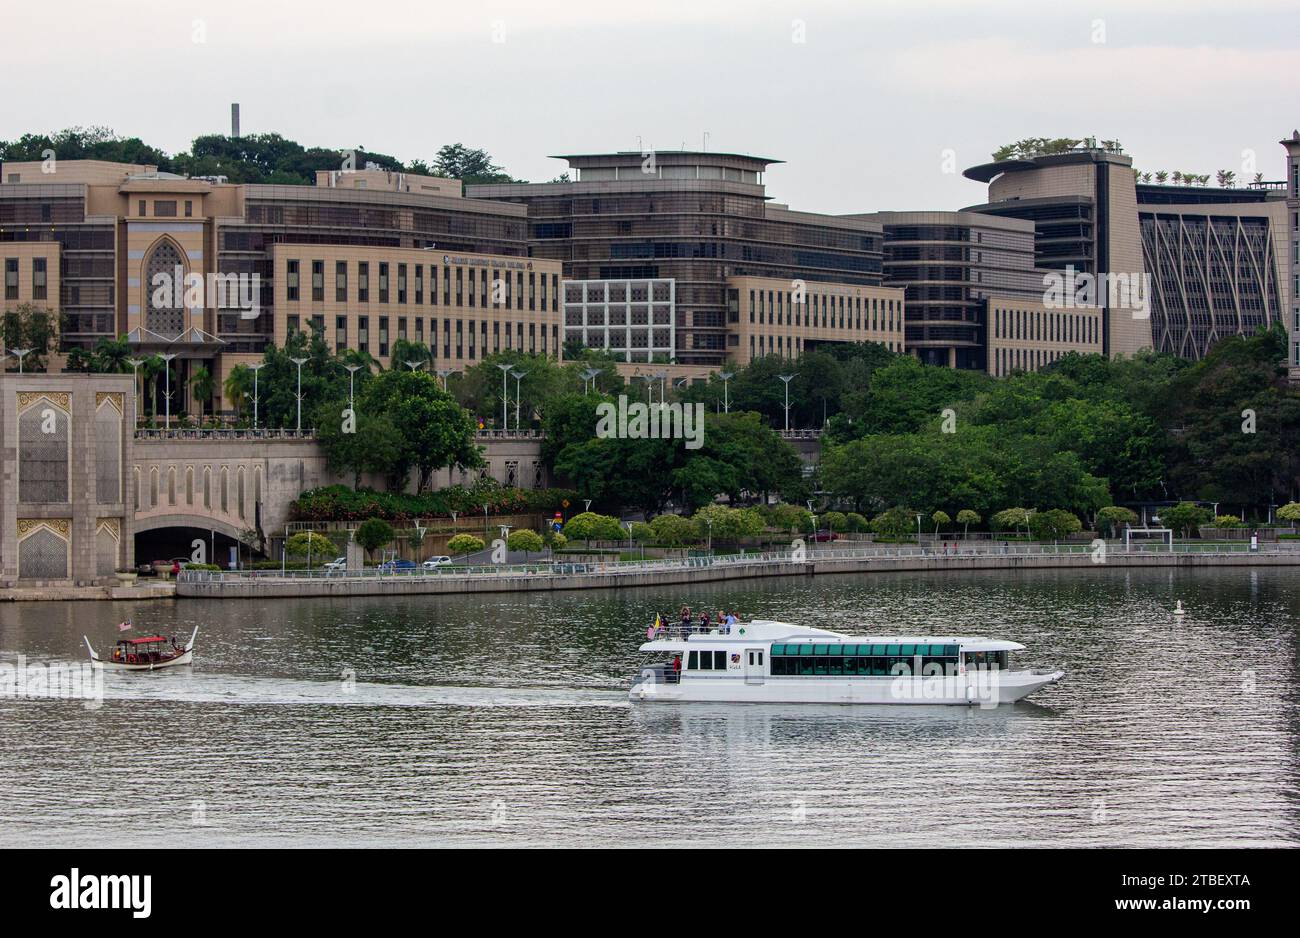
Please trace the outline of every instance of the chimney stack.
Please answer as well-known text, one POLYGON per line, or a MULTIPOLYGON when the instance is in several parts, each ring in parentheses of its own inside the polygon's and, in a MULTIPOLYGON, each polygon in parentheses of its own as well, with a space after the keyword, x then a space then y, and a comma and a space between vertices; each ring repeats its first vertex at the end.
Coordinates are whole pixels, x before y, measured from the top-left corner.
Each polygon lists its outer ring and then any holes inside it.
POLYGON ((240 106, 238 103, 232 103, 231 108, 231 138, 240 138, 239 110, 240 106))

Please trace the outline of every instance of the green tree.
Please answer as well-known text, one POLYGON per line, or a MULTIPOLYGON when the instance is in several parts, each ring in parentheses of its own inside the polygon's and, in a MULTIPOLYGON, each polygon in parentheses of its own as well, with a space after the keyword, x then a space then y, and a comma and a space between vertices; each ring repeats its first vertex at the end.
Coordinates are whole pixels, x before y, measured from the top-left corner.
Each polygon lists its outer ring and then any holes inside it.
POLYGON ((483 550, 485 545, 483 539, 469 534, 461 533, 450 538, 447 546, 450 553, 462 555, 467 564, 469 555, 483 550))
POLYGON ((963 537, 968 537, 969 526, 972 524, 979 524, 982 520, 980 514, 970 509, 963 509, 958 512, 956 519, 957 523, 963 524, 963 537))
MULTIPOLYGON (((31 373, 44 372, 47 367, 47 357, 56 345, 60 320, 58 315, 49 310, 30 303, 23 303, 4 313, 2 321, 3 345, 6 350, 25 348, 30 350, 21 363, 22 371, 31 373)), ((7 369, 15 372, 19 370, 19 362, 17 356, 10 356, 7 369)))
POLYGON ((528 529, 520 529, 511 532, 507 538, 507 548, 512 551, 522 551, 525 555, 525 562, 527 562, 528 554, 542 551, 544 544, 542 537, 535 531, 528 529))
POLYGON ((353 488, 359 487, 361 475, 366 473, 381 474, 391 477, 399 475, 399 466, 406 443, 387 416, 364 411, 349 418, 346 412, 346 401, 337 401, 330 404, 322 404, 313 417, 318 439, 326 458, 328 468, 334 472, 350 472, 353 477, 353 488))
POLYGON ((389 523, 381 519, 372 517, 361 523, 353 534, 355 539, 369 555, 373 556, 373 552, 389 544, 394 538, 394 529, 389 523))
POLYGON ((438 152, 433 165, 433 171, 435 175, 461 180, 465 185, 478 184, 505 183, 520 181, 514 179, 499 166, 494 164, 491 157, 485 150, 469 148, 459 143, 443 145, 438 152))
POLYGON ((568 539, 580 538, 589 544, 592 539, 617 541, 623 538, 623 530, 617 518, 592 512, 582 512, 570 518, 563 528, 563 532, 568 539))
POLYGON ((654 532, 656 541, 668 547, 682 547, 690 543, 697 543, 700 539, 700 533, 696 525, 689 519, 678 515, 664 514, 655 517, 651 522, 651 526, 654 532))
POLYGON ((845 514, 837 511, 826 511, 820 516, 821 522, 828 530, 838 533, 842 533, 848 531, 848 519, 845 514))
POLYGON ((206 412, 208 403, 212 398, 215 388, 215 381, 210 371, 204 365, 198 365, 192 371, 190 377, 190 386, 191 392, 198 406, 199 416, 206 412))
POLYGON ((1292 501, 1278 508, 1276 512, 1276 517, 1282 520, 1291 522, 1293 524, 1300 521, 1300 502, 1292 501))
POLYGON ((1138 521, 1138 515, 1130 509, 1113 505, 1100 508, 1096 513, 1097 522, 1106 537, 1117 537, 1121 529, 1138 521))
POLYGON ((336 545, 326 536, 317 532, 301 531, 288 538, 285 544, 286 552, 293 556, 309 558, 312 565, 317 565, 328 562, 335 557, 337 550, 336 545))
POLYGON ((1082 530, 1082 524, 1078 517, 1071 513, 1062 509, 1052 509, 1035 513, 1030 520, 1030 527, 1034 537, 1040 540, 1059 540, 1082 530))
POLYGON ((1162 508, 1159 515, 1160 523, 1174 531, 1177 536, 1190 537, 1203 525, 1208 524, 1212 518, 1212 512, 1193 503, 1184 501, 1174 506, 1162 508))
POLYGON ((951 518, 947 513, 941 510, 937 510, 930 516, 935 526, 935 534, 937 535, 941 528, 951 524, 951 518))
POLYGON ((482 464, 482 456, 474 438, 475 428, 469 414, 442 389, 434 376, 422 372, 388 371, 369 380, 362 399, 357 404, 357 411, 385 417, 396 431, 401 443, 389 477, 394 481, 405 479, 412 467, 417 470, 419 491, 426 490, 434 471, 452 465, 474 468, 482 464))
POLYGON ((899 507, 893 507, 883 512, 873 518, 871 523, 873 531, 882 536, 892 538, 899 538, 916 531, 916 513, 907 508, 899 507))

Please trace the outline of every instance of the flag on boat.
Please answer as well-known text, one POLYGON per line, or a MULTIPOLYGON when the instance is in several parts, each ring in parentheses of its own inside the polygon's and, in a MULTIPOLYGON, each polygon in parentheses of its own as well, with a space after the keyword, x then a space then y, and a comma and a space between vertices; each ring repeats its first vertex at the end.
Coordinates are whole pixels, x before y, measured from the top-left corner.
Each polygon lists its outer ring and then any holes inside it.
POLYGON ((133 627, 133 623, 131 619, 129 619, 124 622, 119 623, 118 626, 119 631, 125 631, 129 630, 133 627))

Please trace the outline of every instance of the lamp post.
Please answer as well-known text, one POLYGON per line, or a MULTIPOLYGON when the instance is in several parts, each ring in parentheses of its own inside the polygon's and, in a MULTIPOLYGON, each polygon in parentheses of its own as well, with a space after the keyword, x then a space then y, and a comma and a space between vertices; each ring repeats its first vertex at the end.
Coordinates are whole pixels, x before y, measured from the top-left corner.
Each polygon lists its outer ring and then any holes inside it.
POLYGON ((403 363, 407 365, 407 366, 413 372, 419 369, 423 366, 424 362, 420 361, 407 361, 403 363))
POLYGON ((663 406, 666 402, 666 396, 665 381, 667 377, 667 372, 660 372, 652 376, 652 377, 660 382, 660 405, 663 406))
POLYGON ((799 373, 793 373, 788 375, 778 375, 784 386, 785 400, 784 404, 785 418, 785 423, 784 430, 788 433, 790 429, 789 422, 789 384, 799 373))
POLYGON ((712 556, 711 537, 711 533, 713 521, 711 517, 706 517, 707 535, 707 548, 709 556, 712 556))
POLYGON ((525 371, 513 370, 509 373, 516 379, 516 423, 515 428, 518 432, 520 425, 520 408, 521 400, 520 385, 521 379, 528 373, 525 371))
POLYGON ((354 379, 356 371, 360 370, 362 366, 355 364, 351 364, 343 366, 349 373, 349 408, 353 408, 354 396, 354 379))
POLYGON ((265 366, 265 362, 248 366, 254 375, 254 389, 253 400, 254 408, 253 429, 257 431, 258 425, 258 408, 259 402, 258 379, 258 372, 265 366))
POLYGON ((301 385, 301 366, 309 359, 305 358, 292 358, 290 359, 297 367, 297 388, 296 393, 297 411, 296 432, 301 432, 301 406, 302 402, 301 385))
POLYGON ((21 349, 19 348, 9 350, 11 354, 18 358, 19 366, 19 374, 23 374, 23 358, 33 350, 30 348, 21 349))
POLYGON ((584 396, 586 396, 589 390, 589 385, 594 386, 596 377, 601 373, 600 369, 593 368, 589 368, 579 372, 584 384, 584 396))
MULTIPOLYGON (((139 405, 143 404, 142 394, 139 386, 138 375, 139 366, 144 363, 144 359, 131 358, 126 361, 133 367, 133 384, 134 392, 138 400, 139 405)), ((139 410, 137 410, 137 422, 139 419, 139 410)))
POLYGON ((724 413, 729 413, 729 400, 728 383, 730 378, 734 377, 734 372, 726 371, 722 371, 717 374, 721 379, 724 385, 724 413))
POLYGON ((653 383, 655 379, 653 375, 637 375, 637 377, 645 381, 646 381, 647 393, 647 404, 649 405, 653 404, 653 383))
POLYGON ((450 375, 457 372, 452 369, 437 369, 435 373, 441 381, 443 390, 447 391, 447 380, 450 375))
POLYGON ((589 511, 592 503, 592 499, 584 499, 584 511, 589 511))
POLYGON ((164 362, 165 374, 165 429, 170 429, 170 400, 171 396, 170 387, 170 363, 177 355, 177 353, 167 353, 160 356, 164 362))
POLYGON ((507 379, 513 365, 506 363, 499 363, 495 366, 501 370, 503 377, 503 396, 502 405, 503 421, 502 430, 508 430, 508 392, 507 379))
POLYGON ((490 539, 488 523, 489 511, 489 504, 485 503, 483 506, 485 517, 485 542, 490 539))

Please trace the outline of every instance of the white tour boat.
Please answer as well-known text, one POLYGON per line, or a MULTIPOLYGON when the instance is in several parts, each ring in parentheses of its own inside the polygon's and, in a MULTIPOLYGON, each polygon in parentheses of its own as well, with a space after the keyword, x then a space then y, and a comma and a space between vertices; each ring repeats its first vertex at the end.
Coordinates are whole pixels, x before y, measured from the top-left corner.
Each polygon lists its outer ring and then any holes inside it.
POLYGON ((991 706, 1012 703, 1064 677, 1065 671, 1010 669, 1009 653, 1025 650, 1023 645, 1010 641, 968 636, 858 636, 764 619, 704 629, 697 627, 663 626, 649 629, 640 650, 653 656, 653 662, 642 669, 629 690, 633 700, 787 703, 940 704, 991 706))

